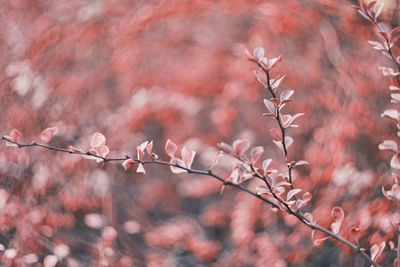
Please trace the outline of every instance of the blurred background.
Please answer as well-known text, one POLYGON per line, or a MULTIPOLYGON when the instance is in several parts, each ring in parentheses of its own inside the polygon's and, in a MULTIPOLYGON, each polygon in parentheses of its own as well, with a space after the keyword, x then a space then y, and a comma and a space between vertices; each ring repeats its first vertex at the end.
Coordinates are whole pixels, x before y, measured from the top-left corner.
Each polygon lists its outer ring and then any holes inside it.
MULTIPOLYGON (((346 214, 341 234, 346 237, 350 227, 358 226, 362 229, 361 245, 367 248, 382 240, 395 240, 390 220, 398 218, 400 214, 382 195, 380 186, 392 183, 388 173, 389 154, 377 150, 379 142, 397 135, 395 126, 379 116, 390 105, 389 80, 378 71, 378 66, 390 66, 390 62, 368 44, 367 40, 380 40, 376 30, 351 7, 356 1, 289 1, 222 1, 32 0, 0 1, 0 128, 2 136, 15 127, 23 133, 22 142, 39 141, 40 131, 56 125, 61 131, 52 141, 52 146, 88 149, 91 135, 98 130, 106 136, 111 156, 135 155, 137 145, 146 140, 154 140, 154 151, 162 159, 169 160, 163 149, 167 138, 196 150, 195 168, 208 169, 219 141, 229 143, 238 138, 248 138, 253 146, 264 145, 264 158, 272 158, 274 167, 283 171, 286 165, 268 133, 276 122, 260 115, 266 111, 262 101, 268 94, 251 73, 257 67, 247 60, 243 50, 263 46, 267 57, 282 56, 282 61, 271 75, 286 74, 280 89, 295 89, 294 101, 285 108, 286 113, 306 113, 298 122, 300 128, 288 130, 295 142, 288 152, 292 160, 307 160, 311 165, 297 169, 294 173, 296 187, 312 193, 312 204, 303 210, 312 212, 318 223, 329 228, 331 207, 341 205, 346 214)), ((313 248, 310 230, 290 217, 233 188, 228 188, 220 195, 221 185, 210 178, 187 174, 173 175, 168 168, 153 165, 146 167, 147 175, 137 174, 133 168, 125 172, 120 164, 108 163, 102 166, 77 156, 37 149, 15 149, 0 145, 0 257, 4 266, 56 266, 172 266, 368 266, 346 247, 329 240, 313 248)), ((400 25, 399 1, 387 0, 381 18, 390 26, 400 25)), ((226 156, 215 171, 224 177, 228 176, 235 161, 226 156)), ((391 264, 396 254, 387 250, 383 263, 391 264)), ((251 181, 245 184, 253 189, 256 184, 251 181)))

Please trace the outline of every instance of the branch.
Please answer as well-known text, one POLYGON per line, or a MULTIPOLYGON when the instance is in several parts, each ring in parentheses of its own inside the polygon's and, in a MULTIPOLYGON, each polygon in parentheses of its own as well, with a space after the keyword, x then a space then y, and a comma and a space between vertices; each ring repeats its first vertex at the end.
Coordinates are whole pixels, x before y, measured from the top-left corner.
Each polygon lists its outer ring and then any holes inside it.
MULTIPOLYGON (((217 175, 210 170, 198 170, 190 168, 174 163, 163 161, 153 158, 147 161, 128 156, 122 157, 110 158, 99 156, 90 152, 78 152, 63 148, 60 148, 34 142, 28 144, 24 144, 14 141, 7 137, 2 136, 1 139, 14 145, 19 148, 38 147, 58 152, 78 155, 85 156, 89 156, 103 160, 105 162, 119 162, 131 159, 137 163, 145 165, 148 164, 155 164, 179 168, 186 171, 190 174, 195 174, 209 176, 219 181, 224 185, 234 187, 242 191, 259 199, 275 208, 281 209, 280 207, 266 198, 254 192, 240 184, 232 183, 217 175)), ((366 252, 362 248, 338 235, 319 225, 312 222, 301 213, 297 211, 293 211, 281 198, 275 195, 277 200, 285 206, 289 215, 295 216, 298 220, 311 229, 319 231, 348 246, 363 257, 372 265, 376 267, 381 267, 377 263, 376 264, 366 252)), ((265 178, 256 173, 258 178, 265 179, 265 178)))

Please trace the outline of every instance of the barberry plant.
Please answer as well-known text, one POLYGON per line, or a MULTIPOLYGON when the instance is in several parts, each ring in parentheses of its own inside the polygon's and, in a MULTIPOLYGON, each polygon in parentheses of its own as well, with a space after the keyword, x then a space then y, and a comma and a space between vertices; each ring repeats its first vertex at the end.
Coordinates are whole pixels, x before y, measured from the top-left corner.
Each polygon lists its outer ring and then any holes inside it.
MULTIPOLYGON (((252 72, 263 89, 265 111, 262 115, 268 119, 272 119, 275 125, 268 132, 278 152, 273 154, 282 155, 283 165, 271 156, 263 157, 264 152, 272 150, 264 146, 251 146, 251 141, 244 138, 233 140, 231 145, 223 142, 218 144, 219 151, 215 151, 212 157, 208 157, 208 168, 199 169, 191 165, 205 165, 194 160, 200 156, 190 145, 179 145, 169 139, 165 143, 163 153, 155 152, 159 140, 139 142, 131 152, 125 155, 112 156, 112 146, 106 143, 106 136, 99 132, 92 133, 88 144, 69 144, 62 146, 52 145, 60 134, 58 126, 51 126, 40 133, 40 142, 23 142, 24 136, 18 129, 12 129, 8 134, 1 137, 6 146, 22 149, 31 148, 39 148, 72 155, 77 155, 89 160, 93 160, 102 168, 111 163, 116 163, 128 173, 134 168, 137 174, 145 174, 150 171, 147 165, 159 165, 167 167, 174 174, 186 174, 209 177, 219 182, 221 198, 225 198, 225 187, 233 187, 250 196, 267 204, 276 217, 283 216, 290 226, 299 223, 307 230, 312 244, 317 247, 322 245, 327 240, 332 240, 350 250, 353 256, 361 258, 367 265, 378 266, 383 257, 387 241, 368 243, 365 238, 361 238, 362 229, 352 221, 344 227, 346 218, 345 211, 351 215, 351 210, 337 205, 329 208, 330 217, 321 221, 313 215, 313 195, 319 195, 303 180, 296 177, 301 172, 307 172, 309 168, 314 168, 304 159, 292 157, 290 150, 296 140, 289 134, 298 127, 299 118, 307 120, 305 113, 298 111, 291 115, 287 108, 293 103, 294 90, 283 88, 285 75, 276 74, 282 56, 272 57, 260 46, 251 51, 246 50, 247 57, 257 69, 252 72), (224 167, 220 166, 222 161, 225 161, 224 167)), ((380 51, 395 64, 397 71, 387 67, 380 67, 384 75, 393 77, 393 83, 390 87, 393 103, 400 103, 400 58, 396 57, 392 48, 400 36, 400 26, 389 31, 388 27, 377 21, 384 5, 373 2, 357 7, 359 13, 377 27, 385 41, 370 41, 376 50, 380 51)), ((111 248, 118 237, 118 231, 110 225, 106 225, 105 220, 99 214, 88 214, 84 220, 89 227, 102 230, 101 241, 97 243, 99 263, 108 265, 114 253, 111 248)), ((185 236, 185 244, 198 252, 197 257, 205 261, 213 258, 212 254, 221 249, 218 244, 191 239, 190 235, 194 230, 187 225, 191 223, 184 220, 173 233, 177 236, 185 236)), ((379 149, 394 151, 390 164, 395 181, 390 190, 382 189, 383 195, 388 199, 400 200, 399 174, 395 171, 400 169, 400 161, 397 143, 393 140, 386 140, 379 145, 379 149)), ((30 254, 20 255, 19 248, 5 242, 2 246, 4 260, 8 265, 34 263, 41 261, 33 250, 30 254)), ((64 263, 70 253, 69 246, 56 240, 60 245, 48 245, 48 254, 41 255, 44 266, 54 266, 59 263, 64 263)), ((400 130, 400 115, 396 109, 385 110, 382 116, 396 121, 400 130)), ((147 242, 156 246, 162 243, 156 231, 145 236, 147 242)), ((127 222, 124 226, 125 231, 133 233, 139 232, 137 222, 127 222)), ((394 264, 398 264, 400 249, 395 247, 399 240, 389 242, 390 249, 399 251, 394 264)), ((170 237, 171 241, 167 241, 167 246, 175 242, 175 237, 170 237)), ((128 265, 132 263, 125 257, 122 264, 128 265)), ((8 194, 6 196, 3 205, 7 202, 8 194)), ((53 231, 50 226, 46 231, 53 231)), ((158 232, 163 233, 162 227, 158 232)))

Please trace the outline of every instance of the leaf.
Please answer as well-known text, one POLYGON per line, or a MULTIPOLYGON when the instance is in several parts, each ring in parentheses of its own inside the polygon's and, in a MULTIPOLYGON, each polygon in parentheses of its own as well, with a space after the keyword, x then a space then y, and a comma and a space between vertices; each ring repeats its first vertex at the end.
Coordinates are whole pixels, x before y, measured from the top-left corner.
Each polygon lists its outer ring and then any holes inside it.
POLYGON ((267 175, 267 172, 269 168, 270 164, 272 161, 272 159, 267 159, 263 161, 263 167, 264 175, 267 175))
POLYGON ((284 101, 288 100, 294 93, 294 90, 285 90, 280 94, 280 98, 281 102, 284 101))
POLYGON ((377 41, 369 41, 367 42, 373 46, 373 49, 380 51, 387 50, 383 45, 381 42, 377 41))
POLYGON ((304 160, 300 160, 298 161, 293 165, 295 166, 299 166, 307 164, 310 164, 306 161, 304 160))
POLYGON ((330 237, 325 237, 323 238, 317 239, 313 241, 313 245, 316 246, 318 246, 322 244, 323 242, 324 241, 328 239, 330 237))
POLYGON ((387 109, 389 110, 385 110, 382 114, 381 117, 387 117, 396 121, 399 122, 399 114, 397 110, 391 109, 387 109))
POLYGON ((169 139, 168 139, 166 143, 165 150, 168 155, 172 158, 174 157, 177 150, 177 145, 169 139))
POLYGON ((276 66, 281 60, 281 56, 278 56, 280 57, 270 59, 268 62, 268 68, 269 70, 276 66))
POLYGON ((233 154, 233 150, 232 146, 229 145, 223 142, 222 142, 218 144, 218 147, 227 152, 231 154, 233 154))
POLYGON ((136 172, 139 173, 147 174, 146 173, 146 172, 144 168, 143 164, 140 163, 137 168, 136 172))
POLYGON ((264 73, 262 73, 259 71, 255 71, 257 70, 253 71, 253 73, 261 84, 266 88, 268 87, 268 80, 264 73))
POLYGON ((385 140, 383 143, 379 144, 379 149, 382 150, 390 150, 394 152, 394 153, 398 153, 398 147, 396 142, 392 140, 385 140))
POLYGON ((391 168, 396 169, 400 169, 400 160, 398 155, 394 154, 391 160, 390 164, 391 168))
POLYGON ((392 97, 391 102, 394 103, 400 103, 400 93, 395 93, 397 94, 391 94, 391 99, 392 97))
POLYGON ((381 245, 374 244, 371 248, 370 250, 371 254, 371 258, 374 262, 375 261, 381 256, 386 245, 385 241, 384 241, 379 244, 381 245))
POLYGON ((251 153, 251 162, 253 165, 257 163, 261 156, 264 151, 264 148, 261 146, 256 147, 252 148, 251 153))
POLYGON ((392 68, 388 67, 378 67, 379 70, 381 70, 384 76, 391 76, 398 77, 400 74, 400 72, 395 72, 392 68))
POLYGON ((213 160, 211 165, 209 169, 211 170, 212 168, 216 166, 220 158, 223 157, 223 151, 220 151, 216 153, 213 160))
POLYGON ((102 134, 98 132, 96 132, 92 135, 90 143, 91 148, 99 147, 105 144, 106 140, 105 136, 102 134))
POLYGON ((277 128, 274 128, 269 131, 269 132, 272 137, 276 140, 277 140, 281 141, 282 139, 282 134, 281 130, 277 128))
POLYGON ((372 22, 372 19, 368 16, 366 12, 362 10, 358 10, 359 13, 366 19, 372 22))
POLYGON ((293 138, 289 136, 286 136, 285 139, 285 143, 287 150, 293 143, 293 138))
POLYGON ((352 227, 349 231, 350 236, 355 240, 357 244, 359 243, 360 233, 360 228, 356 227, 352 227))
POLYGON ((288 201, 292 199, 296 194, 302 191, 302 189, 293 189, 288 192, 286 201, 288 201))
POLYGON ((194 159, 196 152, 191 149, 187 146, 185 146, 181 151, 181 153, 182 159, 185 165, 188 169, 190 169, 194 159))
POLYGON ((82 152, 82 150, 76 148, 71 145, 69 147, 70 152, 71 151, 77 153, 82 152))
MULTIPOLYGON (((175 174, 186 173, 187 171, 181 168, 173 166, 170 166, 171 172, 173 172, 175 174)), ((184 166, 185 164, 182 159, 176 158, 171 158, 171 159, 170 163, 179 165, 180 166, 184 166)))
POLYGON ((231 173, 228 179, 231 180, 233 184, 239 184, 239 180, 240 176, 239 175, 239 170, 236 166, 231 173))
POLYGON ((270 113, 274 114, 275 117, 276 115, 276 108, 274 104, 270 100, 266 99, 264 99, 264 103, 270 113))
MULTIPOLYGON (((19 138, 22 136, 22 133, 16 129, 12 129, 9 134, 10 135, 5 135, 4 137, 16 143, 18 143, 19 138)), ((7 147, 8 146, 17 146, 17 144, 12 143, 8 141, 4 140, 7 147)))
POLYGON ((146 142, 141 143, 137 148, 143 152, 144 152, 145 149, 148 143, 148 141, 144 141, 146 142))
POLYGON ((153 145, 153 141, 152 141, 146 145, 146 150, 149 156, 150 154, 151 156, 153 145))
POLYGON ((382 2, 377 5, 375 5, 373 9, 374 13, 374 19, 377 20, 377 18, 378 18, 380 14, 383 9, 384 5, 384 2, 382 2))
POLYGON ((338 234, 340 230, 340 227, 344 219, 345 215, 343 209, 339 207, 334 207, 331 212, 332 217, 334 218, 334 222, 331 224, 331 228, 333 233, 338 234))
POLYGON ((249 140, 245 139, 242 140, 238 139, 240 140, 235 140, 233 143, 233 151, 236 155, 240 156, 241 155, 248 149, 250 144, 249 140))
POLYGON ((136 163, 134 160, 130 159, 126 159, 122 164, 123 168, 124 166, 125 171, 127 170, 136 163))
POLYGON ((264 48, 260 47, 258 47, 254 49, 253 52, 254 57, 259 61, 260 59, 264 57, 264 48))
POLYGON ((270 84, 273 91, 275 92, 276 90, 279 86, 282 81, 286 75, 283 75, 279 78, 271 79, 271 80, 270 84))

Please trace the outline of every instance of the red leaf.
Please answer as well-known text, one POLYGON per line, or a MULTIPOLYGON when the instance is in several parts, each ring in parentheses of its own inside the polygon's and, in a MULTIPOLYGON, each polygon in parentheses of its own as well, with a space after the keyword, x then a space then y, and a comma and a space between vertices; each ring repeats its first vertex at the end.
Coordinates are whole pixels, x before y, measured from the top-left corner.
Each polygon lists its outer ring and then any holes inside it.
POLYGON ((194 159, 196 153, 187 146, 185 146, 181 151, 181 153, 182 159, 186 167, 190 169, 194 159))
POLYGON ((58 127, 50 127, 41 132, 41 136, 40 137, 45 143, 49 143, 51 140, 59 131, 58 127))
POLYGON ((125 170, 127 170, 136 163, 135 161, 131 159, 129 159, 125 160, 122 164, 122 166, 123 166, 125 170))
POLYGON ((174 157, 177 150, 177 145, 174 143, 169 139, 168 139, 166 143, 165 150, 168 155, 172 158, 174 157))
POLYGON ((69 148, 69 150, 76 153, 81 152, 83 151, 81 150, 76 148, 70 145, 69 148))

